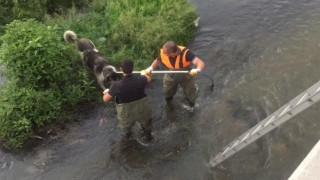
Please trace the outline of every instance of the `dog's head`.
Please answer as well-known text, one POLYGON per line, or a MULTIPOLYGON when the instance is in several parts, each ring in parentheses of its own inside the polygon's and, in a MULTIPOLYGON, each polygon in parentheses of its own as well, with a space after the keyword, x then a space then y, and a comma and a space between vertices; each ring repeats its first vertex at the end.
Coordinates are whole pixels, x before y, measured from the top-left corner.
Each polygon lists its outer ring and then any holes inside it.
POLYGON ((116 73, 116 71, 115 67, 111 66, 112 65, 108 65, 104 67, 103 70, 103 74, 105 78, 106 81, 109 82, 116 81, 120 79, 120 75, 116 73))

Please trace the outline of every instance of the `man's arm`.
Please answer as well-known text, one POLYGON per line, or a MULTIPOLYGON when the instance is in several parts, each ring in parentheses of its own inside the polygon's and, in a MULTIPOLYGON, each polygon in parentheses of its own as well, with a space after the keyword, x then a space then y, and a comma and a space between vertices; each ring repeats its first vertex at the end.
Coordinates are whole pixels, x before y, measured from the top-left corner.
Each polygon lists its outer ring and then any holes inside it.
POLYGON ((151 66, 144 70, 145 74, 149 76, 150 76, 154 68, 156 68, 159 64, 156 58, 152 63, 151 66))
POLYGON ((154 68, 153 69, 157 67, 159 64, 158 60, 156 58, 152 63, 150 67, 154 68))
POLYGON ((193 64, 197 66, 196 67, 199 71, 200 72, 203 70, 205 65, 204 64, 204 63, 200 58, 196 57, 195 58, 193 61, 193 64))
POLYGON ((190 70, 189 75, 193 76, 197 74, 203 70, 204 66, 205 66, 203 61, 197 57, 195 57, 195 58, 192 62, 195 66, 196 64, 196 68, 190 70))

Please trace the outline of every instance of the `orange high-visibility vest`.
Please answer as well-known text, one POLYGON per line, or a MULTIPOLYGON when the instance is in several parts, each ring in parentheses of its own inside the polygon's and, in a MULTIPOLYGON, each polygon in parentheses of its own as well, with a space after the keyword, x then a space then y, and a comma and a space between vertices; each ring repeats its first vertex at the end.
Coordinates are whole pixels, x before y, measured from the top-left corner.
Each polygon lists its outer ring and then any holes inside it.
POLYGON ((170 62, 169 57, 163 53, 163 49, 160 49, 160 54, 161 62, 166 68, 171 69, 181 69, 186 68, 190 66, 190 61, 189 63, 186 59, 186 54, 189 49, 186 49, 188 48, 182 46, 178 46, 178 47, 180 50, 180 54, 176 57, 175 61, 175 65, 173 67, 172 64, 170 62))

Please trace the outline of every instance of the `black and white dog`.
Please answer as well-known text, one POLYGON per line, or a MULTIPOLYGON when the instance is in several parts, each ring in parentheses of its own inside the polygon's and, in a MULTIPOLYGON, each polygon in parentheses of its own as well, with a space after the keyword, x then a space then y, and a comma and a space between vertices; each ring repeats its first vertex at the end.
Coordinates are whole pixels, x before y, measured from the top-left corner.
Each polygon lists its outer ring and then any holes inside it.
POLYGON ((86 38, 82 38, 78 39, 76 33, 68 30, 69 31, 65 31, 63 36, 65 41, 71 43, 75 43, 75 45, 81 56, 81 58, 83 62, 94 74, 100 87, 104 90, 106 89, 105 84, 109 84, 113 81, 119 80, 119 77, 116 72, 116 69, 106 61, 106 60, 96 48, 96 47, 92 41, 86 38))

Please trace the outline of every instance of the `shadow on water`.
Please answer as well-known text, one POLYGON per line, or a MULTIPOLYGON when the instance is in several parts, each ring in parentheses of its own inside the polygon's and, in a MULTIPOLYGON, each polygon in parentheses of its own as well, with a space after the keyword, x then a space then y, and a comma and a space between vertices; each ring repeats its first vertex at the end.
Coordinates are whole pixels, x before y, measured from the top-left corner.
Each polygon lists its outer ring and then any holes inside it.
MULTIPOLYGON (((219 179, 287 179, 315 143, 320 137, 317 106, 309 109, 231 157, 216 168, 208 167, 209 158, 220 152, 223 147, 319 80, 320 74, 318 70, 320 66, 319 55, 320 3, 315 0, 252 0, 241 1, 229 0, 193 0, 201 17, 199 30, 188 47, 207 63, 205 73, 214 78, 215 86, 214 92, 210 94, 210 82, 206 77, 197 76, 197 83, 200 87, 199 100, 200 107, 192 114, 181 106, 185 101, 180 91, 170 106, 165 103, 162 96, 162 76, 155 75, 152 87, 147 90, 153 113, 154 142, 148 146, 143 146, 135 140, 122 141, 113 104, 105 105, 101 104, 84 112, 79 115, 79 123, 70 126, 63 136, 52 141, 36 147, 31 151, 18 155, 2 151, 0 153, 0 179, 219 179)), ((139 139, 139 125, 135 125, 134 136, 139 139)))

